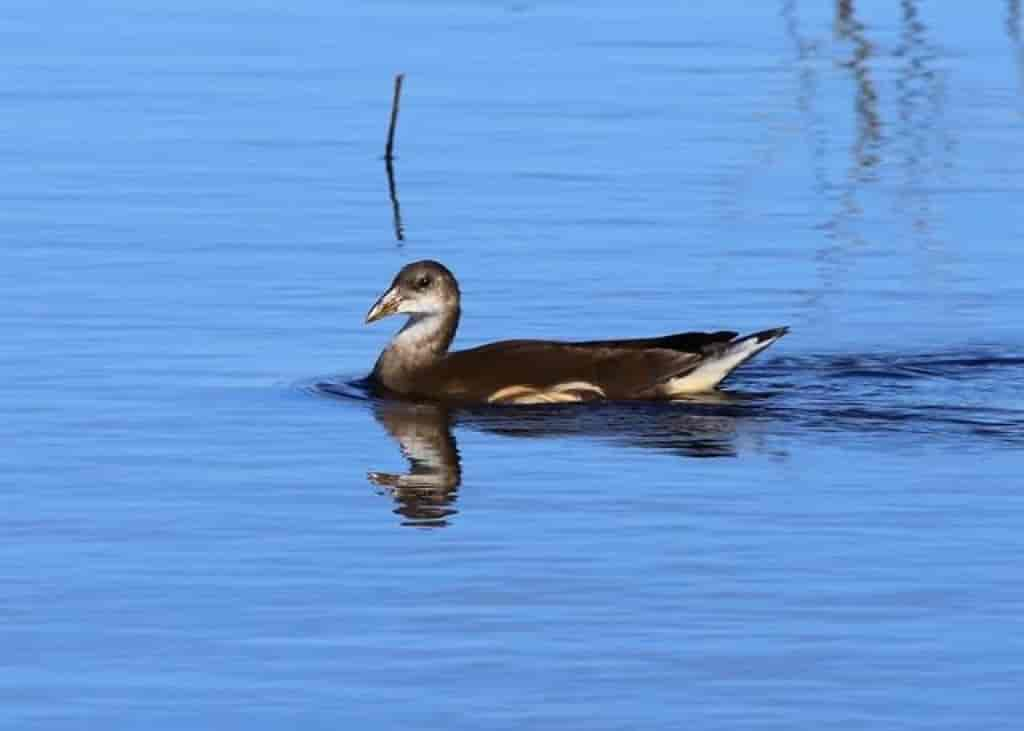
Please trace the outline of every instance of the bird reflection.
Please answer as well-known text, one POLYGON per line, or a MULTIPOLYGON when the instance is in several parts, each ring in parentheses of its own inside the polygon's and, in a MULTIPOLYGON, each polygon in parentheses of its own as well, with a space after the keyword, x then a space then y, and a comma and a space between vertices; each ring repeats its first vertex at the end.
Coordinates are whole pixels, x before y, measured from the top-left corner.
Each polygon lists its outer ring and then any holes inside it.
POLYGON ((447 410, 435 404, 421 404, 392 401, 376 401, 374 405, 374 414, 377 420, 398 443, 402 454, 409 461, 409 472, 400 474, 372 471, 367 474, 370 482, 389 492, 397 505, 395 511, 407 520, 406 524, 428 527, 445 525, 448 517, 456 512, 453 506, 461 480, 461 464, 455 441, 450 428, 451 415, 447 410))
POLYGON ((372 400, 373 415, 395 441, 410 467, 406 473, 369 471, 368 480, 391 496, 395 504, 394 512, 404 518, 403 525, 443 528, 457 511, 455 506, 462 477, 461 457, 452 431, 456 427, 510 437, 554 437, 581 436, 605 440, 620 445, 667 452, 690 458, 727 457, 736 456, 737 422, 754 396, 740 396, 723 393, 699 397, 684 403, 650 404, 601 403, 572 406, 446 408, 436 404, 381 400, 372 400))

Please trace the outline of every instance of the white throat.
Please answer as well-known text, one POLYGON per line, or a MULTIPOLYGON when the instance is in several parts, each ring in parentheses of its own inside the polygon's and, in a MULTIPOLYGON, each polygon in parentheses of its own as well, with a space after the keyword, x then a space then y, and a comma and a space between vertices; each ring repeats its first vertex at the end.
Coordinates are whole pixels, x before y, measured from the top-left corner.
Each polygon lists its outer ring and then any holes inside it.
POLYGON ((419 350, 429 346, 438 344, 442 341, 441 332, 445 319, 438 313, 411 315, 409 319, 393 338, 389 347, 404 350, 419 350))

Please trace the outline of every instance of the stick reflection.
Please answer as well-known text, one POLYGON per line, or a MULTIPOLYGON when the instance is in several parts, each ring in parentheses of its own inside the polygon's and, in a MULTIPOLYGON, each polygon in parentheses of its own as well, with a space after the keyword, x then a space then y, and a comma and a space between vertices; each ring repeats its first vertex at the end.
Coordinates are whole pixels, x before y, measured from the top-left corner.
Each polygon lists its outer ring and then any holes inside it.
POLYGON ((389 194, 392 210, 392 214, 393 228, 396 240, 400 245, 404 240, 404 226, 402 218, 400 203, 395 178, 394 164, 391 158, 385 158, 385 165, 389 194))

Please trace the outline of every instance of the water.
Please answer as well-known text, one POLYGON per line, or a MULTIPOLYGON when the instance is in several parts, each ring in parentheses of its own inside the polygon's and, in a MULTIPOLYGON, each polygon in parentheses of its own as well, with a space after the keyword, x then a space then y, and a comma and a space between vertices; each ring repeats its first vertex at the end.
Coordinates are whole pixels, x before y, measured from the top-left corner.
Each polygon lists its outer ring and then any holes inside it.
POLYGON ((179 3, 165 10, 109 0, 84 7, 7 3, 0 22, 7 72, 0 86, 0 292, 1 453, 0 726, 8 728, 553 728, 1013 728, 1023 708, 1024 594, 1021 589, 1024 344, 1021 334, 1024 51, 1019 3, 773 3, 401 3, 179 3), (627 337, 693 329, 792 327, 792 333, 730 380, 726 395, 674 404, 459 410, 376 402, 357 386, 392 330, 390 321, 363 328, 363 314, 403 262, 438 257, 461 277, 465 299, 461 348, 504 337, 627 337), (394 171, 404 239, 398 241, 381 153, 394 72, 408 73, 394 171))

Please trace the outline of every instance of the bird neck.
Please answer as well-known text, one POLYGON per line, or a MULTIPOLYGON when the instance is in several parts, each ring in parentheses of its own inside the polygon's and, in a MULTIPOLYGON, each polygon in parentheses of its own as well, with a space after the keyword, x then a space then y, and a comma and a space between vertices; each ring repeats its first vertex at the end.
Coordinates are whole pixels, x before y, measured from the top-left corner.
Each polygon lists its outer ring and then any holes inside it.
POLYGON ((393 338, 388 349, 410 354, 429 354, 439 358, 445 355, 454 338, 460 316, 458 308, 442 312, 422 315, 412 315, 406 323, 393 338))
POLYGON ((373 371, 387 386, 392 387, 401 380, 407 380, 406 375, 433 364, 445 356, 455 336, 460 316, 460 310, 456 308, 444 312, 411 316, 380 356, 373 371))

